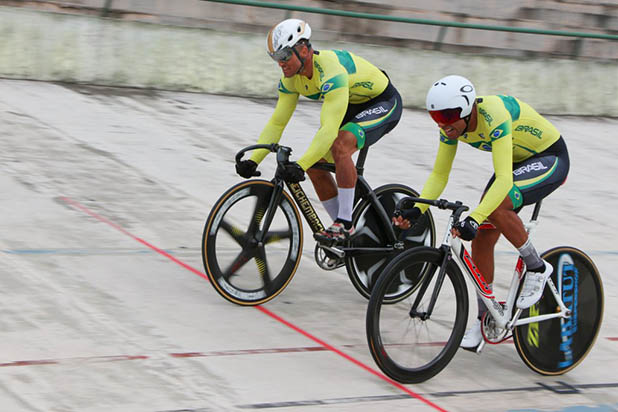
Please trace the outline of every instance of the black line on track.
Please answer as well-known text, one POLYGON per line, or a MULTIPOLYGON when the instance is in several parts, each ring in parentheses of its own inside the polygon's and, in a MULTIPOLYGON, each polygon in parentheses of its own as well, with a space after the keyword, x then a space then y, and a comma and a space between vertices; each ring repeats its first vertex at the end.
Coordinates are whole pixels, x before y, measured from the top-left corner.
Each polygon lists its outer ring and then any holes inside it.
MULTIPOLYGON (((509 388, 483 389, 460 391, 435 392, 419 394, 423 396, 448 397, 477 394, 517 392, 543 391, 547 390, 555 394, 565 395, 576 394, 581 394, 582 390, 591 389, 618 388, 618 382, 613 383, 581 384, 574 385, 561 381, 556 381, 554 385, 538 382, 536 386, 509 388)), ((295 401, 275 402, 252 404, 236 405, 236 407, 243 409, 271 409, 278 408, 341 404, 349 403, 370 402, 410 399, 409 395, 403 394, 397 395, 385 395, 322 399, 295 401)), ((168 411, 164 412, 182 412, 186 411, 195 412, 202 411, 199 409, 194 410, 168 411)))

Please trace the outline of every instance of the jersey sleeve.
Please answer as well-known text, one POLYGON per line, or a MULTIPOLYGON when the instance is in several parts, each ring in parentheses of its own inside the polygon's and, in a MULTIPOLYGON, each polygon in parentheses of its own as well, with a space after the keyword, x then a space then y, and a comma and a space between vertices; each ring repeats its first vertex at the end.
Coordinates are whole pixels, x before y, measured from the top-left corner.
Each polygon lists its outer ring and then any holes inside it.
MULTIPOLYGON (((443 191, 448 181, 453 161, 455 157, 457 149, 457 140, 451 140, 442 135, 441 133, 438 151, 432 172, 425 183, 420 197, 433 200, 437 199, 443 191)), ((424 213, 430 206, 426 204, 418 204, 417 207, 424 213)))
POLYGON ((512 166, 513 162, 512 122, 510 118, 492 130, 490 134, 492 141, 492 154, 495 179, 485 194, 483 199, 474 211, 470 215, 476 222, 481 223, 498 207, 507 196, 513 185, 512 166))
MULTIPOLYGON (((284 87, 282 82, 280 82, 279 89, 279 97, 273 114, 261 133, 258 140, 257 144, 266 144, 277 143, 281 138, 283 131, 290 119, 296 107, 299 98, 299 94, 291 91, 284 87)), ((265 149, 254 150, 250 159, 259 164, 265 158, 269 151, 265 149)))
POLYGON ((305 170, 306 170, 327 154, 338 134, 339 128, 347 110, 349 99, 349 93, 348 78, 347 74, 340 74, 322 83, 321 92, 324 98, 324 102, 321 109, 320 118, 320 127, 307 150, 300 158, 297 163, 305 170))

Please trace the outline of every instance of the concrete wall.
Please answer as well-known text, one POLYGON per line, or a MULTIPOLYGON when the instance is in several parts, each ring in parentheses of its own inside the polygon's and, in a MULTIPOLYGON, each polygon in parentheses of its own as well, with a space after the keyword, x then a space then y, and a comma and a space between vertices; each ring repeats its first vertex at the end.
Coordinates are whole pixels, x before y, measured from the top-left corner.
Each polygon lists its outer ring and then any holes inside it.
MULTIPOLYGON (((264 50, 264 36, 247 33, 229 33, 220 31, 99 18, 94 16, 72 15, 3 7, 0 11, 0 76, 4 77, 193 91, 260 97, 276 97, 275 89, 280 73, 278 68, 267 56, 264 50)), ((475 56, 414 49, 315 40, 315 48, 345 48, 366 57, 387 71, 395 84, 401 90, 406 107, 423 107, 425 94, 430 84, 443 75, 457 73, 469 77, 475 84, 480 94, 506 93, 516 95, 544 113, 559 114, 618 116, 618 65, 613 61, 572 60, 566 59, 475 56)))
MULTIPOLYGON (((117 19, 203 28, 235 32, 242 31, 263 34, 276 22, 288 17, 296 17, 308 20, 313 28, 315 37, 320 40, 346 41, 433 50, 439 38, 442 51, 499 56, 580 58, 618 61, 617 41, 556 36, 539 35, 459 28, 449 28, 441 34, 442 27, 417 24, 398 23, 230 4, 199 0, 0 0, 0 4, 33 9, 78 14, 105 15, 117 19)), ((614 0, 469 0, 457 2, 448 0, 273 0, 286 5, 343 10, 401 17, 483 25, 607 34, 618 34, 618 2, 614 0)))

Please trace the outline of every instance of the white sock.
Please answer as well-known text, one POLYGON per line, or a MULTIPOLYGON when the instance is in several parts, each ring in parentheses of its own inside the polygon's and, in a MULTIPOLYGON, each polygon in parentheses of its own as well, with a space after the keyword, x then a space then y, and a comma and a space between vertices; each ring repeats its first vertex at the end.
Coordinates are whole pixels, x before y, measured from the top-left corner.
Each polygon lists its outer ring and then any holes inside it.
POLYGON ((348 221, 352 221, 352 214, 354 198, 355 188, 338 188, 339 207, 338 211, 337 218, 348 221))
POLYGON ((336 219, 338 214, 339 208, 338 196, 333 197, 333 198, 325 200, 321 202, 330 217, 333 221, 336 219))
POLYGON ((531 271, 541 268, 544 264, 530 240, 529 237, 526 242, 518 249, 521 256, 525 263, 527 268, 531 271))

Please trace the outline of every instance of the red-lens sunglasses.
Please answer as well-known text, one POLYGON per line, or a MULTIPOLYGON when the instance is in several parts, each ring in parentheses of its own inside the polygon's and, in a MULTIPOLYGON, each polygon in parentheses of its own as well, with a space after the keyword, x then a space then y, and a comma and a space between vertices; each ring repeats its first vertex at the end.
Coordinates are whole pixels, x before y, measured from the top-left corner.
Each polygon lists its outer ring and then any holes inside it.
POLYGON ((457 121, 461 118, 461 114, 462 108, 450 108, 448 109, 439 110, 433 111, 429 111, 430 115, 435 122, 439 124, 448 125, 453 123, 457 121))

